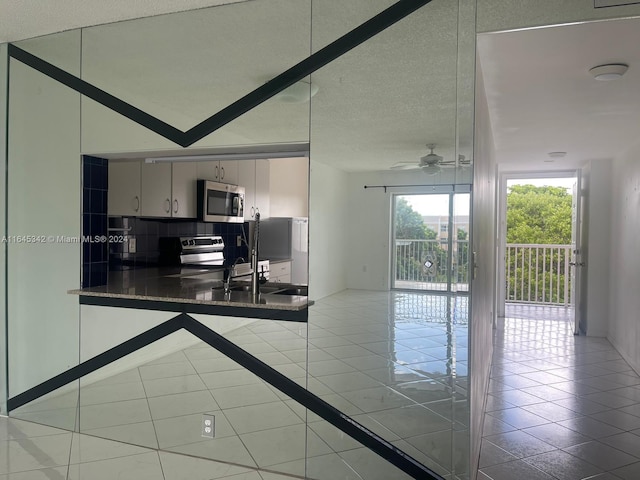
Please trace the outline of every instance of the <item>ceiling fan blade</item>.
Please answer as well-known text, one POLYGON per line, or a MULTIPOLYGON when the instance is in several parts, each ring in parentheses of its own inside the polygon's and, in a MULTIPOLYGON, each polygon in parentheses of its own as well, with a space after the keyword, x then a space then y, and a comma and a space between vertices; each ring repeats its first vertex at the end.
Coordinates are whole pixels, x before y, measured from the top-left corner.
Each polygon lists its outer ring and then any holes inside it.
POLYGON ((390 169, 396 170, 400 170, 415 169, 420 167, 415 163, 399 162, 401 163, 397 163, 390 167, 390 169))

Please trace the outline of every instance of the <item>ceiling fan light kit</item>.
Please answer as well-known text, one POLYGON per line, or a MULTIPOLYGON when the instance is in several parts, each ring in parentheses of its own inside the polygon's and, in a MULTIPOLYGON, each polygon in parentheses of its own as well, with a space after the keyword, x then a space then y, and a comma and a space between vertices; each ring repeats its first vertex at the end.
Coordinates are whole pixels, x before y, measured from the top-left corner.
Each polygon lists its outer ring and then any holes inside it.
POLYGON ((417 169, 421 169, 428 175, 434 175, 441 172, 443 167, 459 168, 463 168, 471 165, 471 160, 467 160, 464 155, 458 155, 457 161, 451 160, 446 160, 441 156, 433 152, 437 145, 433 143, 430 143, 426 145, 430 151, 427 155, 423 156, 416 162, 398 162, 390 168, 394 170, 417 169))

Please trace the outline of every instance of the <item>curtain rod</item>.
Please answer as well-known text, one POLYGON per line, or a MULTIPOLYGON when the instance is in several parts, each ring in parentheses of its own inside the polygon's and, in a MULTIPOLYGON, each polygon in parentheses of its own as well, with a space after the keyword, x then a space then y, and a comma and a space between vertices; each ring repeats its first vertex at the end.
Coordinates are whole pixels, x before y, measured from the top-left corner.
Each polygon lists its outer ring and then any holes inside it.
POLYGON ((386 194, 388 188, 400 188, 421 187, 426 187, 424 188, 433 187, 434 189, 437 187, 450 187, 454 189, 458 186, 465 186, 471 189, 472 185, 471 183, 461 183, 457 184, 449 184, 427 185, 422 184, 414 185, 364 185, 364 189, 383 188, 386 194))

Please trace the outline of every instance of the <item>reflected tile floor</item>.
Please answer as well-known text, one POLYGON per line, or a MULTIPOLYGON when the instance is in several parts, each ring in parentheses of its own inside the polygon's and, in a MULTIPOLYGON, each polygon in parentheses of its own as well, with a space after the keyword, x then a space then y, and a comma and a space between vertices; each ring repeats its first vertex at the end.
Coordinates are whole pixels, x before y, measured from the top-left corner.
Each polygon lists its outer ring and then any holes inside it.
MULTIPOLYGON (((58 446, 70 444, 59 452, 34 450, 33 462, 13 467, 16 473, 30 468, 27 478, 38 478, 34 470, 47 468, 57 473, 43 472, 41 478, 119 478, 138 472, 131 478, 184 479, 213 478, 263 480, 304 477, 321 480, 401 480, 408 477, 338 430, 204 343, 200 343, 131 369, 123 361, 122 373, 81 386, 78 417, 78 392, 55 393, 14 412, 14 417, 66 429, 50 431, 48 435, 61 435, 58 446), (82 463, 71 455, 65 464, 64 451, 71 452, 73 441, 99 445, 107 437, 105 451, 123 449, 120 462, 97 454, 86 454, 82 463), (216 439, 204 439, 201 435, 202 413, 215 414, 216 439), (191 475, 192 468, 209 476, 191 475), (79 429, 84 435, 67 432, 79 429)), ((450 480, 468 479, 469 408, 467 390, 468 346, 467 297, 403 292, 347 291, 321 299, 310 310, 309 325, 272 321, 256 321, 227 333, 226 337, 450 480)), ((15 445, 6 442, 3 449, 10 451, 15 445)))
POLYGON ((559 307, 548 307, 508 305, 505 319, 501 319, 494 337, 494 352, 481 448, 479 480, 587 480, 639 479, 640 475, 640 378, 630 367, 606 339, 573 335, 572 310, 559 307))

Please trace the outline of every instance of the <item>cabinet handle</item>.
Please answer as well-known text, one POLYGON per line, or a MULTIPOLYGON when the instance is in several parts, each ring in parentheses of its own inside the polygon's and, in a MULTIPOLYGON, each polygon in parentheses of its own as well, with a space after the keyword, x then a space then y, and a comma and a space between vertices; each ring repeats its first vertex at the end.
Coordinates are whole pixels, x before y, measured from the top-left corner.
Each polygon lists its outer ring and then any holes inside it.
POLYGON ((251 217, 253 218, 255 215, 256 210, 252 205, 251 210, 251 217))
POLYGON ((166 204, 166 213, 170 213, 171 207, 171 202, 169 198, 168 198, 165 200, 166 204))
POLYGON ((177 199, 174 199, 174 213, 178 213, 179 208, 179 204, 177 199))
POLYGON ((219 180, 219 168, 216 164, 215 169, 215 179, 218 180, 219 180))
POLYGON ((224 169, 225 168, 221 166, 220 169, 220 180, 223 180, 225 175, 224 169))
POLYGON ((139 196, 135 196, 134 199, 136 202, 136 207, 134 209, 135 212, 138 212, 140 207, 140 200, 139 196))

